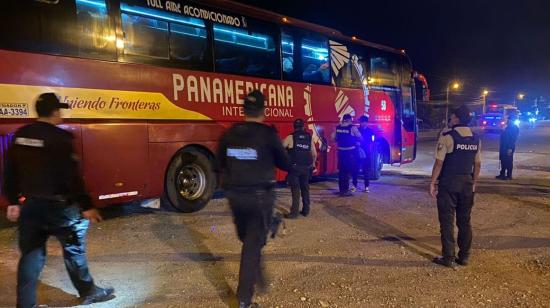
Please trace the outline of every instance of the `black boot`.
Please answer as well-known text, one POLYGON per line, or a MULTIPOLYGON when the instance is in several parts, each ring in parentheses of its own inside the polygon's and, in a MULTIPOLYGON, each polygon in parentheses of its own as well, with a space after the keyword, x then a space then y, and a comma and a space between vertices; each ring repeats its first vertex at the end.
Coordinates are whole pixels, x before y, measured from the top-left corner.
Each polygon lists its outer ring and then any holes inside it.
POLYGON ((444 266, 450 268, 454 268, 454 258, 437 257, 432 260, 433 263, 444 266))
POLYGON ((94 286, 90 292, 88 294, 81 296, 82 304, 85 305, 102 302, 108 301, 114 298, 115 298, 114 292, 114 288, 110 287, 105 288, 101 288, 97 286, 94 286))

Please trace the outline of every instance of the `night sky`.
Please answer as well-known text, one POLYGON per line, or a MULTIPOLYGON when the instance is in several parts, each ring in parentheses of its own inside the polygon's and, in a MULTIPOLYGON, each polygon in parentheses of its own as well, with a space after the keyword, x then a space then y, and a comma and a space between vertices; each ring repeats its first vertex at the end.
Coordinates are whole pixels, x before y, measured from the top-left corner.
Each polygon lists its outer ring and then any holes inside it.
POLYGON ((550 98, 550 0, 396 0, 358 1, 342 0, 334 1, 290 0, 264 1, 256 0, 239 0, 245 3, 286 15, 337 29, 347 35, 355 35, 366 40, 406 50, 416 69, 424 73, 427 77, 435 99, 443 99, 446 86, 450 80, 458 79, 464 86, 460 94, 466 100, 480 96, 481 89, 485 87, 492 91, 488 98, 493 101, 511 102, 519 91, 527 94, 526 99, 541 95, 550 98))

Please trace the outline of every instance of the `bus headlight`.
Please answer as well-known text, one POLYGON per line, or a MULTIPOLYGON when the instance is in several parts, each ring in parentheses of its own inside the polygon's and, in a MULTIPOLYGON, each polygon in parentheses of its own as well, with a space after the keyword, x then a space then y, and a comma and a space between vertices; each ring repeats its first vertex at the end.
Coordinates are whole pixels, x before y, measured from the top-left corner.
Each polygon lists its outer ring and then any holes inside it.
POLYGON ((518 119, 514 120, 514 124, 517 126, 519 126, 521 122, 519 121, 521 120, 518 119))

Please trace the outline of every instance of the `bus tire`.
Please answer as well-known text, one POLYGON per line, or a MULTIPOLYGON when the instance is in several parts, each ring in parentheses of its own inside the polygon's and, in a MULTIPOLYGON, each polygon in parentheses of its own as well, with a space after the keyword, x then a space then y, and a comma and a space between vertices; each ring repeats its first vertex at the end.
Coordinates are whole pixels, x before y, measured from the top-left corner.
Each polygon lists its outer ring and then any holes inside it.
POLYGON ((369 176, 371 180, 377 180, 380 178, 383 165, 383 159, 382 150, 379 144, 377 143, 373 145, 373 147, 371 157, 370 167, 370 172, 369 176))
POLYGON ((200 150, 195 148, 185 149, 176 155, 172 160, 168 168, 165 183, 166 199, 175 210, 186 213, 190 213, 198 211, 205 207, 213 195, 216 187, 216 176, 213 169, 213 165, 207 154, 200 150))

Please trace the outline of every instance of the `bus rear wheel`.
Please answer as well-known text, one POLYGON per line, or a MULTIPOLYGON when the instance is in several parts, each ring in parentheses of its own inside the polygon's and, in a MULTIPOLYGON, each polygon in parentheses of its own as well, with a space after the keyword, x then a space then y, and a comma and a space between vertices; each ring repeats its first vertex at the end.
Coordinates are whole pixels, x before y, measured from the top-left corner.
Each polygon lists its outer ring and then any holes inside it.
POLYGON ((212 197, 215 190, 216 182, 216 178, 211 161, 206 154, 197 149, 185 149, 173 158, 168 169, 165 184, 166 196, 171 206, 178 211, 189 213, 198 211, 205 207, 212 197))
POLYGON ((381 173, 383 165, 383 161, 382 150, 379 144, 377 143, 375 144, 374 144, 372 148, 370 172, 369 176, 371 180, 377 180, 381 177, 381 173))

